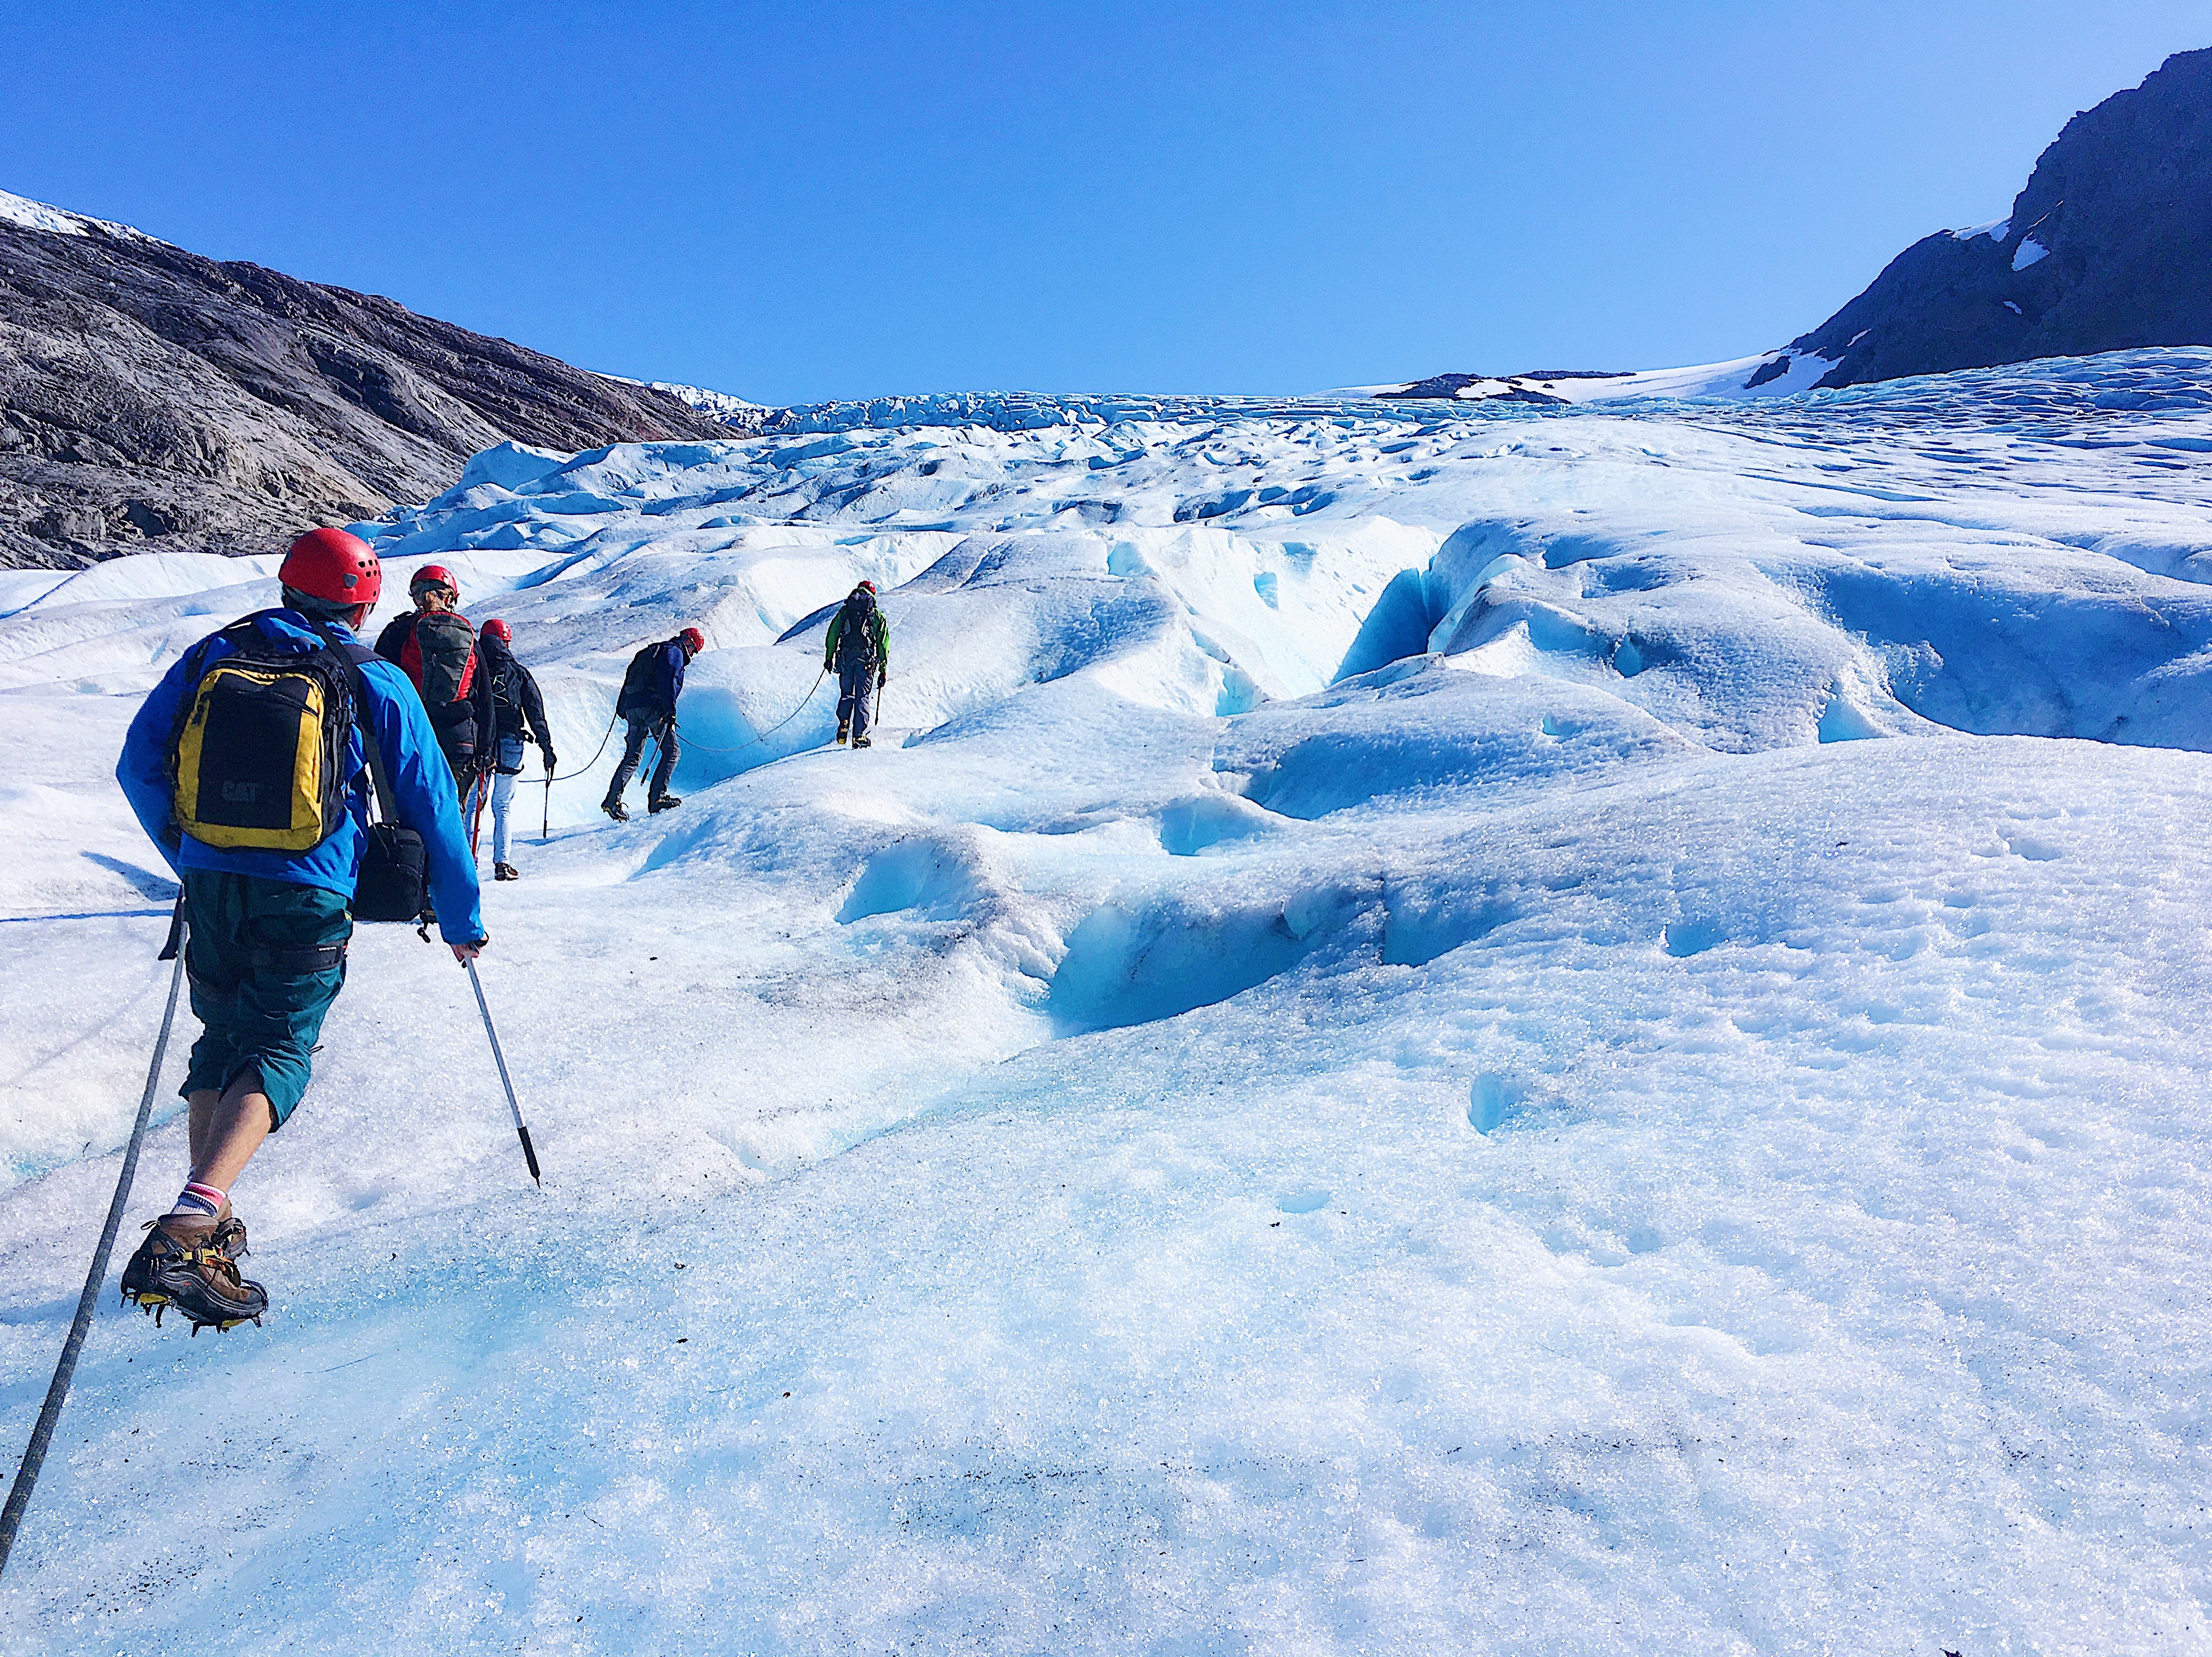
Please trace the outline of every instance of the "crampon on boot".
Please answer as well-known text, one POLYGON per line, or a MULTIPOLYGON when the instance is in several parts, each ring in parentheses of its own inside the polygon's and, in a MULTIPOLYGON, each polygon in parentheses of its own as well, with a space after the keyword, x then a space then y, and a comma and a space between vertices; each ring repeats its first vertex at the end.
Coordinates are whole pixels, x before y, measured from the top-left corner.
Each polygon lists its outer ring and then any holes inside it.
POLYGON ((648 801, 648 813, 656 813, 674 809, 681 805, 683 802, 680 797, 671 795, 664 795, 648 801))
POLYGON ((264 1286, 240 1276, 236 1260, 247 1253, 246 1229, 234 1217, 219 1222, 181 1221, 167 1217, 148 1223, 148 1235, 123 1271, 121 1295, 153 1315, 158 1328, 165 1309, 173 1308, 191 1321, 193 1335, 210 1324, 224 1332, 246 1320, 258 1325, 269 1304, 264 1286))
POLYGON ((627 822, 629 819, 629 815, 622 801, 618 799, 610 799, 603 803, 602 810, 616 822, 627 822))
POLYGON ((509 863, 499 862, 494 865, 495 877, 496 881, 504 882, 512 881, 519 879, 519 871, 509 863))

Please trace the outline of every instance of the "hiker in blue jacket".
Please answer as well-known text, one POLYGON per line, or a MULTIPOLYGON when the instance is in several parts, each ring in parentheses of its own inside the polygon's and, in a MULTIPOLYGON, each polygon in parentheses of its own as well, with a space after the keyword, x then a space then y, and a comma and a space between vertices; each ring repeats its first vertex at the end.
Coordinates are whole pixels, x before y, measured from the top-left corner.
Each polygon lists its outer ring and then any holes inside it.
POLYGON ((629 820, 623 796, 637 768, 647 737, 658 739, 659 754, 648 786, 647 805, 653 814, 679 806, 683 801, 668 790, 681 751, 675 713, 689 662, 705 647, 704 635, 697 627, 685 627, 676 637, 642 648, 632 659, 618 698, 617 713, 628 725, 624 753, 603 800, 602 810, 617 822, 629 820))
MULTIPOLYGON (((476 869, 459 811, 454 780, 421 700, 404 670, 361 648, 356 636, 380 592, 380 567, 368 544, 338 529, 319 529, 295 541, 279 570, 283 606, 247 617, 185 653, 148 697, 131 725, 116 774, 136 815, 178 876, 182 889, 191 1010, 204 1025, 181 1092, 189 1103, 190 1178, 170 1212, 155 1222, 124 1273, 123 1292, 150 1311, 172 1304, 194 1321, 227 1328, 266 1310, 267 1293, 237 1272, 246 1239, 228 1193, 267 1136, 286 1122, 310 1079, 310 1053, 343 980, 357 878, 368 835, 366 736, 378 743, 397 812, 422 838, 438 927, 457 960, 471 960, 485 944, 476 869), (177 754, 205 675, 240 647, 235 639, 306 661, 331 644, 355 652, 359 702, 352 727, 331 739, 344 743, 335 810, 320 841, 298 853, 220 845, 184 831, 177 754)), ((253 784, 225 782, 222 800, 233 800, 253 784)), ((200 809, 213 797, 202 783, 200 809)))

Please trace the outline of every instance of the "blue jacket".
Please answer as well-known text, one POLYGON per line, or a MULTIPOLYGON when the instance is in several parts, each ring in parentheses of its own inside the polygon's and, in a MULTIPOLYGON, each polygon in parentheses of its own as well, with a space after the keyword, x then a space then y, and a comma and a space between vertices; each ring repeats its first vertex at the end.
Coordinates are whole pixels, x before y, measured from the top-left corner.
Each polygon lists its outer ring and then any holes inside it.
POLYGON ((651 659, 651 674, 636 695, 622 700, 619 710, 625 717, 674 713, 684 684, 688 658, 680 640, 669 640, 653 647, 658 653, 651 659))
MULTIPOLYGON (((483 937, 477 870, 459 811, 456 785, 419 697, 403 670, 382 659, 365 662, 359 670, 368 702, 350 736, 348 754, 349 810, 333 832, 317 847, 301 853, 214 847, 181 835, 173 822, 167 750, 179 711, 197 685, 192 652, 187 652, 151 692, 130 726, 116 774, 134 812, 173 868, 224 871, 329 889, 351 901, 366 841, 370 784, 362 723, 374 725, 403 821, 423 837, 440 932, 448 943, 466 943, 483 937)), ((323 643, 297 612, 284 610, 262 614, 255 623, 266 640, 293 643, 303 655, 323 643)), ((219 636, 210 642, 202 668, 233 652, 219 636)), ((353 641, 343 625, 331 622, 334 635, 353 641)))

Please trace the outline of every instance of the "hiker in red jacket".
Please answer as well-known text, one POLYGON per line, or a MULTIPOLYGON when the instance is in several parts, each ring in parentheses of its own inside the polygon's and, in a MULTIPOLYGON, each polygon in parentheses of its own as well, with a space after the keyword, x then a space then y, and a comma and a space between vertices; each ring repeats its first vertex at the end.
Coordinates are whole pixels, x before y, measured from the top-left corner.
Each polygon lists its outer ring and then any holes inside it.
POLYGON ((497 733, 491 676, 481 665, 471 623, 457 613, 459 586, 450 572, 440 565, 424 565, 415 572, 409 586, 416 611, 395 618, 380 634, 374 650, 404 670, 421 695, 456 784, 458 798, 465 803, 471 787, 497 751, 497 733))

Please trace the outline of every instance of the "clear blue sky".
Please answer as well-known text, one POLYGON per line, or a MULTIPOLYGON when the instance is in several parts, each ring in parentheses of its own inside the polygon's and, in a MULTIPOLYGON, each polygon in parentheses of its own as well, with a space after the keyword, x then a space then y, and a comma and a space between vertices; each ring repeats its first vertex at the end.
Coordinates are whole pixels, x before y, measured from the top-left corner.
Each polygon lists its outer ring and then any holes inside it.
POLYGON ((693 381, 775 403, 942 388, 1284 391, 1466 369, 1663 366, 1747 355, 1816 325, 1920 234, 1999 216, 2064 119, 2212 37, 2212 0, 1882 3, 912 3, 211 5, 9 5, 0 118, 0 188, 138 226, 191 249, 357 288, 609 372, 693 381))

